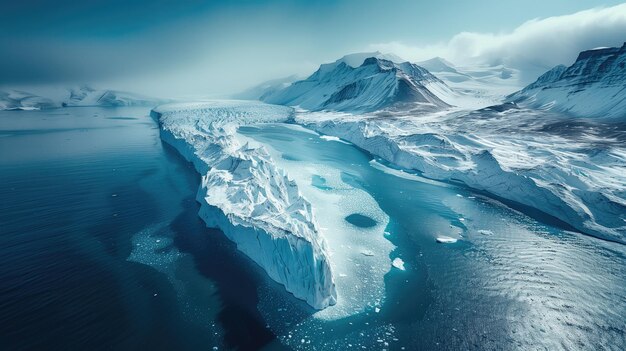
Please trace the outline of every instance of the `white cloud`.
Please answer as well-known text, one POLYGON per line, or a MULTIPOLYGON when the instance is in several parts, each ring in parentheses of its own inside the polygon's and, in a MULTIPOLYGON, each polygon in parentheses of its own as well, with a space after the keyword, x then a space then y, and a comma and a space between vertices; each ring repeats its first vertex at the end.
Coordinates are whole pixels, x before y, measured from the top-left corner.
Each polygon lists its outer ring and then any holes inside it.
POLYGON ((511 67, 533 72, 550 68, 558 64, 572 64, 580 51, 602 46, 621 46, 626 40, 626 3, 612 7, 591 9, 572 14, 528 21, 508 33, 479 33, 463 32, 456 35, 447 42, 425 46, 414 46, 398 42, 372 44, 368 49, 394 53, 412 61, 420 61, 436 56, 440 56, 460 65, 475 62, 495 64, 502 63, 511 67))

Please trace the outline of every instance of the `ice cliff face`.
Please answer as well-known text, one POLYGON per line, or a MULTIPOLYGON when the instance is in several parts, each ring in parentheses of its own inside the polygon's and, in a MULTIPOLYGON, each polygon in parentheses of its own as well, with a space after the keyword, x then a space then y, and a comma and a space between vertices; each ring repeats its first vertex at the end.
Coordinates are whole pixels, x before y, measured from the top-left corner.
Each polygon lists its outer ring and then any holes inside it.
POLYGON ((557 66, 543 75, 535 82, 508 97, 508 101, 513 101, 523 106, 562 112, 582 117, 608 118, 626 120, 626 43, 620 48, 602 48, 581 52, 574 64, 569 67, 557 66))
POLYGON ((100 106, 104 107, 127 106, 151 106, 157 104, 158 100, 131 93, 123 92, 112 90, 100 90, 92 88, 88 86, 83 86, 74 88, 40 94, 26 92, 14 90, 7 92, 0 92, 0 110, 21 110, 46 109, 73 106, 100 106))
POLYGON ((294 83, 287 87, 274 93, 264 96, 262 100, 271 103, 294 106, 313 111, 324 110, 363 112, 385 109, 416 109, 434 111, 449 107, 450 106, 431 90, 446 92, 450 89, 440 80, 423 68, 408 62, 397 63, 387 58, 397 59, 374 52, 374 56, 364 58, 364 54, 349 55, 333 63, 321 65, 319 69, 308 78, 294 83))
POLYGON ((292 108, 249 102, 215 102, 194 104, 171 104, 158 107, 152 112, 160 127, 162 140, 176 148, 186 159, 194 164, 196 169, 203 177, 197 198, 201 206, 199 216, 211 227, 219 227, 229 239, 236 243, 238 248, 263 268, 272 279, 284 285, 286 289, 318 310, 335 304, 337 294, 324 241, 320 234, 309 202, 302 197, 295 182, 277 167, 264 148, 253 148, 237 139, 236 130, 238 126, 246 123, 283 122, 294 116, 292 108))
POLYGON ((557 218, 580 231, 601 238, 626 243, 626 129, 622 126, 568 119, 561 115, 519 108, 513 104, 478 111, 432 114, 419 116, 391 115, 381 118, 376 114, 364 115, 324 112, 301 113, 296 116, 296 121, 320 132, 342 138, 400 167, 417 171, 429 178, 459 183, 541 211, 557 218))

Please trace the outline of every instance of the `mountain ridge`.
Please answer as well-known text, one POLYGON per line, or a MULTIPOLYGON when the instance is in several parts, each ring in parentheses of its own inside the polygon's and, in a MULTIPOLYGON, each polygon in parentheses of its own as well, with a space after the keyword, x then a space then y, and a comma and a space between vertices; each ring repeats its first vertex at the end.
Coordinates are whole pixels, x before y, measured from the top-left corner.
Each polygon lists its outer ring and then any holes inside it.
POLYGON ((347 59, 348 55, 332 63, 323 64, 312 74, 308 78, 295 82, 283 89, 264 97, 263 101, 276 104, 295 106, 310 110, 331 110, 357 112, 369 112, 387 108, 407 108, 418 107, 429 110, 439 110, 451 106, 430 90, 427 86, 432 85, 438 86, 438 91, 449 90, 445 83, 420 66, 407 62, 397 63, 381 57, 373 56, 365 58, 359 66, 353 67, 345 61, 355 62, 355 55, 347 59))
POLYGON ((517 103, 525 107, 556 111, 580 117, 626 119, 626 42, 622 47, 600 48, 580 52, 575 62, 569 67, 559 65, 546 72, 535 81, 521 90, 508 96, 507 101, 517 103))

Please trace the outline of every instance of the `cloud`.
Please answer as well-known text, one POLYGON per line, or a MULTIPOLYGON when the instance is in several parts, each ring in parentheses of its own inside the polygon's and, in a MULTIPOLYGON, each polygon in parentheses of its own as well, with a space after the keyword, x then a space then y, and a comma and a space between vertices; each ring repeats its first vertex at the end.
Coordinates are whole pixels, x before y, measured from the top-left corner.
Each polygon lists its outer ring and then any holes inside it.
POLYGON ((440 56, 460 65, 474 63, 503 64, 535 74, 559 64, 571 64, 576 58, 579 52, 601 46, 621 46, 626 39, 626 3, 612 7, 591 9, 571 14, 527 21, 509 33, 482 33, 462 32, 452 37, 449 41, 427 46, 414 46, 399 42, 380 43, 371 45, 367 50, 378 50, 384 52, 392 52, 412 61, 418 61, 440 56))

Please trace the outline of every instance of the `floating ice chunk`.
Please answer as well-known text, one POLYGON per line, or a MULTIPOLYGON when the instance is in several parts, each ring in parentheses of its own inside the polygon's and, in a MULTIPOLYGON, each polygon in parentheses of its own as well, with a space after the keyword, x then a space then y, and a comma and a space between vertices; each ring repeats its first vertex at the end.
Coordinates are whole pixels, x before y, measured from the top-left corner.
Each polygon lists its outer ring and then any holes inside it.
POLYGON ((436 241, 439 243, 455 243, 459 240, 458 239, 446 236, 440 236, 436 238, 436 241))
POLYGON ((490 230, 478 230, 478 233, 485 235, 493 235, 494 233, 490 230))
POLYGON ((325 140, 328 141, 334 141, 349 145, 353 145, 351 143, 343 140, 338 137, 334 136, 326 135, 321 135, 320 138, 325 140))
POLYGON ((396 268, 401 270, 405 270, 404 261, 400 258, 394 258, 394 260, 392 262, 392 266, 396 268))
POLYGON ((328 135, 321 135, 320 138, 329 141, 341 141, 341 139, 337 137, 328 135))

